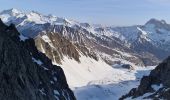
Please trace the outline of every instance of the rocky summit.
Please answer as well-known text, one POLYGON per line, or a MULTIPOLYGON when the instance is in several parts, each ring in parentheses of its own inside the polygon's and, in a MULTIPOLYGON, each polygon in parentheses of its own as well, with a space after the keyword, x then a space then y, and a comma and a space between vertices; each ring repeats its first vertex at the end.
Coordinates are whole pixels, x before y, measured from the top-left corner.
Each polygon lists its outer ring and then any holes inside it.
POLYGON ((129 93, 121 97, 120 100, 122 100, 126 98, 137 99, 149 99, 158 100, 162 99, 165 100, 169 100, 170 98, 170 75, 169 77, 170 71, 170 57, 169 57, 161 63, 153 70, 151 72, 149 76, 144 76, 142 79, 140 84, 138 88, 133 88, 129 93))
POLYGON ((74 94, 73 93, 69 88, 63 71, 59 66, 53 65, 50 59, 48 58, 42 53, 37 50, 33 39, 29 39, 21 35, 20 34, 15 27, 15 25, 11 24, 12 25, 6 26, 0 19, 0 82, 0 100, 75 100, 74 94))

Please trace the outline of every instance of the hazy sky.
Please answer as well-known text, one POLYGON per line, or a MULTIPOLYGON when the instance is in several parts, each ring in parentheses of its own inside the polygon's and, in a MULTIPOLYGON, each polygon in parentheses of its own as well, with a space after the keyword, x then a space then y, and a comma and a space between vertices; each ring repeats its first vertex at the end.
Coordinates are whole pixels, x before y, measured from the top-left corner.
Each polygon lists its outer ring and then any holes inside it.
POLYGON ((19 9, 23 11, 30 11, 32 10, 37 11, 44 14, 53 14, 60 17, 65 17, 71 19, 73 19, 84 22, 96 23, 97 24, 99 23, 107 25, 107 24, 112 25, 126 25, 143 24, 148 20, 151 18, 164 19, 168 22, 170 22, 170 0, 0 0, 0 9, 1 11, 5 9, 15 8, 19 9))

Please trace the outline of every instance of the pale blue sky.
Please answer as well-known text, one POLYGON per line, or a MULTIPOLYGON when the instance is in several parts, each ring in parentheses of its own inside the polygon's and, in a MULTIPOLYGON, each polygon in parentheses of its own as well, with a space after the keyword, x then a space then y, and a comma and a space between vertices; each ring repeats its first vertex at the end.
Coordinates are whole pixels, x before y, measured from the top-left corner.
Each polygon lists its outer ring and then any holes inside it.
POLYGON ((53 14, 60 17, 65 17, 71 19, 73 19, 84 22, 88 22, 96 24, 100 24, 99 23, 107 25, 107 24, 112 25, 126 25, 143 24, 148 20, 151 18, 164 19, 168 22, 170 22, 170 0, 0 0, 0 9, 1 11, 5 9, 15 8, 19 9, 23 11, 30 11, 32 10, 37 11, 44 14, 53 14))

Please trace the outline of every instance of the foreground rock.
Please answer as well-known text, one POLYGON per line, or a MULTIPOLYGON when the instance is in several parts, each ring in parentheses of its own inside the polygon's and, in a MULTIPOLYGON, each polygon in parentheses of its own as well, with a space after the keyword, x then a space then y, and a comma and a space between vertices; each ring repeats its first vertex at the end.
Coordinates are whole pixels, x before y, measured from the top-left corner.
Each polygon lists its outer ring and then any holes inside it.
POLYGON ((9 27, 3 24, 1 20, 0 21, 0 82, 0 100, 75 100, 75 98, 73 92, 69 89, 63 70, 58 66, 52 65, 51 60, 47 58, 44 54, 38 51, 35 46, 34 41, 33 39, 27 39, 20 35, 18 31, 16 30, 15 26, 11 24, 9 27))
POLYGON ((151 72, 149 76, 144 76, 142 79, 140 84, 138 88, 134 88, 127 94, 121 97, 120 100, 122 100, 126 98, 137 99, 137 98, 144 99, 150 99, 157 100, 161 99, 170 100, 170 57, 169 57, 160 64, 152 71, 151 72))

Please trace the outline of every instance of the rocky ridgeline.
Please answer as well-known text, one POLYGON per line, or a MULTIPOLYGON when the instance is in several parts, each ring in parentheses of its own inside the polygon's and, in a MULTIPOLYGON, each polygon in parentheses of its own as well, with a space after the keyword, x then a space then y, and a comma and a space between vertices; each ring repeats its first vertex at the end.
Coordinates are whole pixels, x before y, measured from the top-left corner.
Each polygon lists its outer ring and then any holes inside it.
POLYGON ((77 61, 80 62, 79 57, 80 57, 79 53, 74 44, 73 44, 68 40, 62 37, 57 34, 43 34, 42 32, 42 34, 38 36, 34 39, 35 43, 36 46, 39 51, 41 51, 47 55, 52 61, 57 63, 59 64, 63 63, 61 62, 64 56, 65 55, 71 58, 72 58, 77 61), (44 36, 48 37, 49 41, 49 42, 44 41, 42 37, 44 36))
MULTIPOLYGON (((110 27, 105 27, 101 26, 91 25, 88 23, 82 23, 77 21, 71 20, 69 20, 65 18, 61 18, 54 16, 49 15, 51 16, 41 14, 35 11, 27 13, 20 11, 16 9, 11 9, 9 10, 5 10, 1 12, 0 13, 0 17, 8 26, 10 23, 14 23, 17 27, 20 33, 27 37, 31 37, 35 39, 35 43, 38 50, 44 53, 54 62, 62 65, 62 63, 64 60, 63 58, 68 57, 66 58, 72 59, 80 63, 84 61, 81 61, 81 57, 84 56, 97 60, 102 59, 108 64, 111 65, 115 62, 115 59, 121 59, 134 63, 135 65, 142 66, 154 65, 158 63, 153 54, 152 56, 152 52, 147 54, 145 52, 145 47, 144 50, 140 52, 142 54, 139 54, 131 48, 129 47, 128 38, 123 36, 129 34, 130 37, 132 33, 137 34, 132 29, 131 31, 131 27, 127 28, 120 28, 122 29, 116 28, 114 31, 114 28, 110 27), (128 34, 123 34, 123 33, 127 33, 128 34), (147 58, 146 56, 142 55, 147 55, 147 58), (45 41, 44 39, 45 36, 45 41), (121 53, 124 52, 126 53, 121 53), (156 62, 151 62, 154 61, 156 62)), ((137 28, 136 26, 134 30, 138 32, 137 28)))
MULTIPOLYGON (((96 60, 98 60, 96 53, 92 52, 94 51, 90 49, 86 46, 84 41, 83 40, 83 39, 87 39, 85 35, 82 34, 84 33, 77 31, 78 30, 66 26, 58 25, 48 25, 44 24, 46 25, 42 25, 44 30, 46 30, 47 31, 40 32, 39 35, 34 38, 35 44, 38 50, 43 52, 44 53, 54 62, 60 64, 62 64, 62 59, 63 61, 64 56, 71 58, 69 59, 73 59, 76 61, 80 63, 81 62, 80 59, 81 55, 83 55, 87 57, 90 57, 96 60), (67 34, 66 36, 64 35, 67 34)), ((88 42, 90 41, 89 39, 88 42)))
POLYGON ((40 52, 36 49, 35 44, 33 39, 30 39, 22 40, 21 36, 13 24, 9 25, 11 26, 6 26, 0 19, 0 77, 0 100, 75 100, 75 98, 73 92, 69 89, 63 70, 58 66, 52 65, 52 64, 51 60, 47 58, 44 54, 40 52))
POLYGON ((142 99, 149 99, 158 100, 162 99, 165 100, 170 100, 170 57, 169 57, 161 63, 152 71, 151 72, 149 76, 144 76, 142 79, 140 84, 138 88, 134 88, 127 94, 121 97, 120 100, 122 100, 129 97, 134 99, 138 98, 142 96, 142 99))

